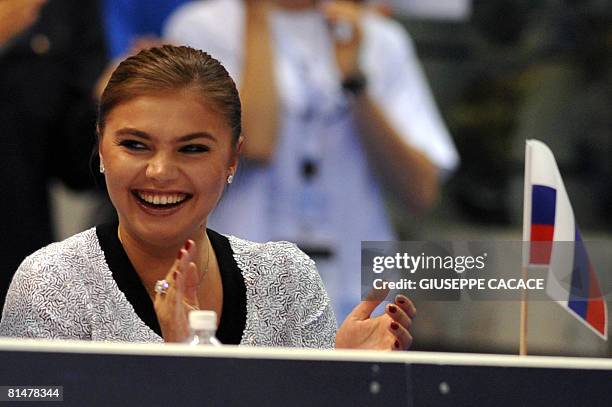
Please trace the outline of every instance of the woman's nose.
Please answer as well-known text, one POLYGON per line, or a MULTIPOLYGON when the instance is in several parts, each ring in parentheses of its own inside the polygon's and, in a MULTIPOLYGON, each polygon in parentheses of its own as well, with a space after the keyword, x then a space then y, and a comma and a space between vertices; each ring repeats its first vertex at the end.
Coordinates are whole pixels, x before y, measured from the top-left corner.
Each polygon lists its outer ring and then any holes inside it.
POLYGON ((173 161, 173 159, 166 154, 157 154, 153 157, 152 157, 147 166, 146 172, 146 176, 151 179, 155 180, 159 182, 167 182, 172 181, 176 179, 178 175, 178 170, 176 165, 173 161))

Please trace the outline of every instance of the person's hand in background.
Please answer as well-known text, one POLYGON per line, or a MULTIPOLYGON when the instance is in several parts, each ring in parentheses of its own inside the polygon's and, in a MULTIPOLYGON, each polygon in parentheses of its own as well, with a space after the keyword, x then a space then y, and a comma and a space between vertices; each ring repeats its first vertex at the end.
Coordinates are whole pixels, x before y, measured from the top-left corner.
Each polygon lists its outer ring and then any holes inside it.
POLYGON ((40 14, 40 10, 47 0, 0 0, 0 47, 4 45, 13 38, 27 29, 36 22, 40 14))
POLYGON ((352 1, 344 0, 335 0, 322 3, 321 10, 329 24, 334 40, 337 63, 342 79, 359 71, 358 60, 362 39, 362 30, 360 21, 364 6, 352 1))

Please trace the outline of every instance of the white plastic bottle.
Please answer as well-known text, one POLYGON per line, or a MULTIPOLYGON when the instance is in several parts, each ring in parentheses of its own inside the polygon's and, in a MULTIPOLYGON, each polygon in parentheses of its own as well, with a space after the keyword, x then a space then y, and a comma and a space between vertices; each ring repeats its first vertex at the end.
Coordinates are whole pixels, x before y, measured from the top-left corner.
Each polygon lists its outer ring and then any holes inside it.
POLYGON ((203 345, 222 346, 221 342, 215 336, 217 328, 217 315, 215 311, 208 311, 197 310, 189 312, 189 323, 191 331, 191 335, 188 341, 189 345, 203 345))

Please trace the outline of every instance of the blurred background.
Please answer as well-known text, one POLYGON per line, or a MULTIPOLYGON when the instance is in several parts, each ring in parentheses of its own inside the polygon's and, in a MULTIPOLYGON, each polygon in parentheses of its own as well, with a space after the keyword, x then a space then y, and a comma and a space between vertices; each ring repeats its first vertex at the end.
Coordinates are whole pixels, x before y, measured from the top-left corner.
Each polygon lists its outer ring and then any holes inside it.
MULTIPOLYGON (((411 216, 397 209, 391 196, 388 203, 401 239, 408 240, 521 240, 524 141, 530 137, 545 141, 555 154, 579 224, 586 240, 611 240, 612 165, 609 159, 612 153, 612 2, 607 0, 396 0, 372 2, 401 23, 413 38, 436 100, 461 157, 461 167, 446 181, 438 206, 425 216, 411 216)), ((414 349, 440 351, 518 353, 519 303, 477 303, 457 302, 418 303, 419 315, 414 325, 414 349)), ((596 337, 554 303, 534 303, 529 310, 530 354, 612 357, 612 346, 596 337)), ((90 226, 100 208, 96 193, 75 193, 56 181, 51 186, 56 238, 61 239, 90 226)), ((610 286, 612 270, 597 270, 603 286, 610 286)))

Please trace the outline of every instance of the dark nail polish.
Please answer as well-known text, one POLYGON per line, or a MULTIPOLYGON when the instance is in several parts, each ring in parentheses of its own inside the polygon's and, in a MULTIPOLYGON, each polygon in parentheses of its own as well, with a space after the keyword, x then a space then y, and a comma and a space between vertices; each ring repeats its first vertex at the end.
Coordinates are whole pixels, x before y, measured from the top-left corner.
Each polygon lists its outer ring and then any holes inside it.
POLYGON ((390 326, 391 326, 391 329, 396 330, 400 327, 399 326, 396 322, 392 322, 390 326))
POLYGON ((177 259, 178 258, 180 260, 181 260, 183 255, 182 250, 181 248, 178 253, 177 259))
POLYGON ((394 344, 395 348, 399 348, 400 347, 399 343, 400 342, 396 340, 394 344))
POLYGON ((185 247, 184 245, 185 250, 189 250, 191 246, 191 241, 189 240, 188 239, 185 243, 185 247))
POLYGON ((177 279, 178 274, 177 271, 174 271, 173 274, 173 280, 176 281, 177 279))
POLYGON ((399 302, 397 303, 404 304, 407 302, 403 299, 399 298, 398 301, 399 302))
POLYGON ((389 312, 391 313, 395 313, 397 312, 397 308, 393 305, 389 306, 389 312))

